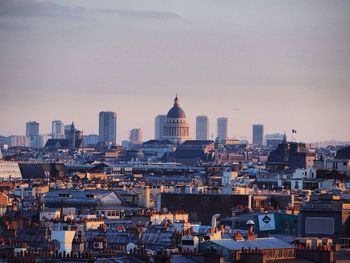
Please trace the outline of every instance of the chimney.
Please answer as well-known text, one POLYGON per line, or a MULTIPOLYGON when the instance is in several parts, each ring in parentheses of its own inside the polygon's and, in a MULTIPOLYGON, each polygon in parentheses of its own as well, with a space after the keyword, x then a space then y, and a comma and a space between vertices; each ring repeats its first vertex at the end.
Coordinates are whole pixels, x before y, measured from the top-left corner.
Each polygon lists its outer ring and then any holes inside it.
POLYGON ((248 230, 246 238, 248 240, 254 240, 256 239, 256 235, 255 237, 253 230, 255 223, 253 220, 248 220, 246 223, 247 227, 248 225, 248 230))

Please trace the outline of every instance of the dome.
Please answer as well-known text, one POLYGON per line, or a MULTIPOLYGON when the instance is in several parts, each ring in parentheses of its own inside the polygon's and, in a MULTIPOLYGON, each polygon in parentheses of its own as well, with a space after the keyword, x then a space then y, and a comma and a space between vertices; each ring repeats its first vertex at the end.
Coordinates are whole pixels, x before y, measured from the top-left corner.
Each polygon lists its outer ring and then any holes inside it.
POLYGON ((249 219, 246 223, 246 225, 255 225, 255 222, 254 221, 250 219, 250 221, 249 219))
POLYGON ((179 118, 186 118, 185 112, 183 110, 179 105, 177 95, 174 100, 174 106, 169 110, 167 114, 167 118, 174 118, 172 119, 179 118))

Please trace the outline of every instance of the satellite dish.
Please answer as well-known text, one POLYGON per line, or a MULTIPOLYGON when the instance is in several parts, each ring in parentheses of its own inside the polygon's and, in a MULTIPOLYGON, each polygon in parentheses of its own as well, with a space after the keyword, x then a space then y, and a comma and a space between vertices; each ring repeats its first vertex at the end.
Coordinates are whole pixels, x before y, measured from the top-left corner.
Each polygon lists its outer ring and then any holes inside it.
POLYGON ((59 241, 57 240, 52 240, 50 243, 50 248, 52 249, 56 252, 58 252, 60 249, 61 245, 59 241))
POLYGON ((126 247, 127 254, 128 253, 129 253, 136 248, 137 248, 137 245, 133 243, 128 243, 126 247))

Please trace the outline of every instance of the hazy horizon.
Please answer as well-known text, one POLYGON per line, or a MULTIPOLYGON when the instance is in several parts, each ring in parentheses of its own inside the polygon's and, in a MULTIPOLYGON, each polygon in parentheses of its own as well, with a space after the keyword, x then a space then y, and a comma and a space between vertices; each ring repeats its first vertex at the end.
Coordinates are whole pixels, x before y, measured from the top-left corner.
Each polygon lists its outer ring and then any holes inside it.
POLYGON ((333 140, 350 141, 350 123, 348 119, 350 108, 350 1, 211 1, 207 0, 185 1, 151 0, 147 1, 77 0, 38 1, 2 0, 0 4, 0 117, 1 121, 0 135, 25 135, 25 122, 32 120, 40 122, 40 133, 51 133, 51 120, 61 120, 66 123, 72 122, 86 134, 98 134, 98 115, 100 111, 113 111, 117 113, 117 142, 127 139, 129 131, 134 128, 142 128, 144 141, 154 137, 154 117, 159 114, 165 114, 171 109, 176 92, 190 124, 190 135, 195 140, 195 116, 206 115, 210 121, 210 134, 216 135, 216 118, 224 116, 229 118, 230 136, 247 138, 251 142, 252 124, 259 123, 264 125, 265 133, 286 132, 289 136, 292 129, 297 129, 296 141, 315 142, 333 140))

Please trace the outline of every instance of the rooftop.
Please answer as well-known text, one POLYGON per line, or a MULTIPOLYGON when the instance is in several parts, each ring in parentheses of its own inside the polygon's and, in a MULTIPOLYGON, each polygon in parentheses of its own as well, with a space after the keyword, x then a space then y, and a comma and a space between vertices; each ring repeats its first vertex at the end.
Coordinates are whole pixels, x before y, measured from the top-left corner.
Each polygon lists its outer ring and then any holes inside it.
POLYGON ((236 241, 232 239, 228 239, 214 240, 207 241, 204 243, 210 242, 214 243, 217 245, 221 246, 230 250, 241 250, 242 248, 249 249, 247 248, 256 249, 254 248, 263 249, 283 249, 294 248, 294 246, 282 240, 272 237, 268 237, 270 238, 259 238, 255 240, 248 240, 236 241))

